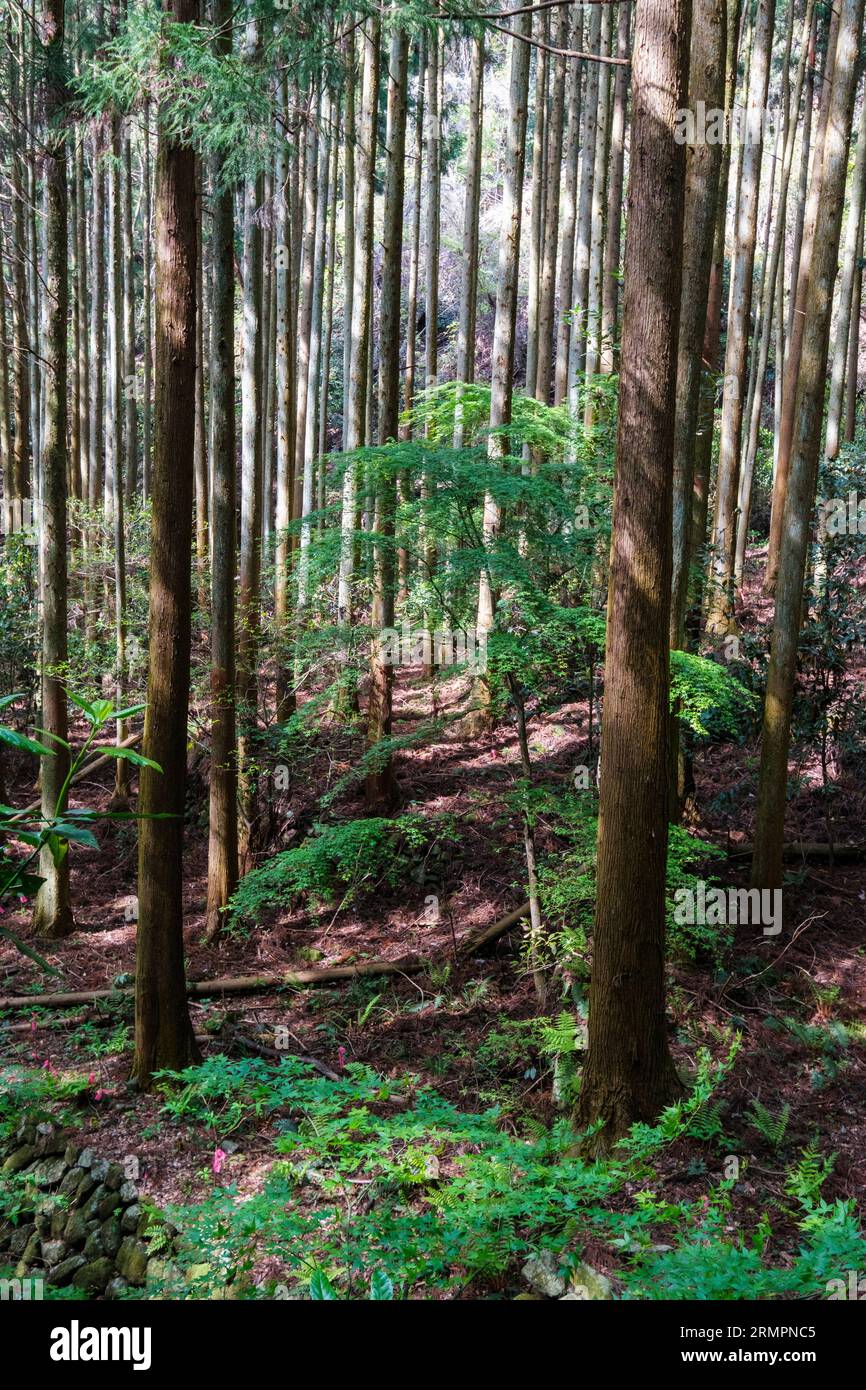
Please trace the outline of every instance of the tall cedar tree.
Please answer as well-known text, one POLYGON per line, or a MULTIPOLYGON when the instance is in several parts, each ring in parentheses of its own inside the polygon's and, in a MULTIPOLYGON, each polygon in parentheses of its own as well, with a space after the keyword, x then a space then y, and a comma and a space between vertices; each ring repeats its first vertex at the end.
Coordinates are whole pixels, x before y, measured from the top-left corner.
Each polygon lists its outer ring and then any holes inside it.
MULTIPOLYGON (((156 316, 155 341, 155 402, 149 624, 149 662, 144 740, 144 755, 161 766, 161 771, 146 765, 141 773, 139 859, 139 918, 136 947, 134 1078, 143 1089, 150 1088, 155 1070, 184 1067, 199 1057, 186 1003, 183 932, 183 856, 191 629, 191 561, 193 521, 193 459, 196 353, 196 270, 198 209, 195 196, 195 156, 192 148, 166 132, 158 114, 155 206, 156 316)), ((196 22, 198 0, 164 0, 163 24, 196 22)))

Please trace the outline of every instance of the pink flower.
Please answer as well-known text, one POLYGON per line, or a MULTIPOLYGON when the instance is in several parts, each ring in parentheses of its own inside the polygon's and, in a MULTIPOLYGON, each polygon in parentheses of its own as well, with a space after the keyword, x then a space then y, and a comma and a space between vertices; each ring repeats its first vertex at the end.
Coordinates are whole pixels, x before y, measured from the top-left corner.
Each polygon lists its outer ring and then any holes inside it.
POLYGON ((227 1156, 226 1152, 221 1148, 217 1147, 214 1152, 212 1163, 212 1170, 215 1175, 219 1175, 222 1170, 223 1164, 227 1156))
POLYGON ((94 1095, 94 1100, 98 1102, 100 1100, 108 1093, 101 1088, 98 1088, 94 1095))
POLYGON ((88 1077, 88 1085, 94 1085, 96 1080, 95 1075, 92 1071, 88 1077))
POLYGON ((338 1065, 340 1070, 344 1070, 346 1059, 346 1048, 341 1045, 338 1049, 338 1065))

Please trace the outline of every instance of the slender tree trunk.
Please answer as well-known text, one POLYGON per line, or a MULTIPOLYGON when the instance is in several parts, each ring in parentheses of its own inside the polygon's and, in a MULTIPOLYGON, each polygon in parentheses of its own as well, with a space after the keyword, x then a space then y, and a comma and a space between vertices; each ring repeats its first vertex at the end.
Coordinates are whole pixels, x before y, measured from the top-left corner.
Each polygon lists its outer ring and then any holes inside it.
MULTIPOLYGON (((685 639, 685 621, 692 550, 692 515, 696 442, 702 369, 702 356, 707 320, 711 265, 717 217, 722 146, 701 141, 686 148, 682 284, 678 346, 673 475, 672 580, 670 624, 670 646, 681 650, 685 639)), ((722 108, 724 100, 726 33, 726 0, 694 0, 691 37, 689 108, 694 113, 701 101, 707 110, 722 108)), ((673 749, 678 749, 678 734, 673 749)))
POLYGON ((802 245, 797 266, 796 292, 792 294, 794 310, 789 333, 783 387, 783 406, 780 424, 778 457, 773 490, 767 563, 764 587, 767 593, 774 593, 778 574, 784 525, 785 502, 796 423, 795 413, 805 324, 805 305, 808 297, 820 188, 820 172, 824 157, 824 150, 835 66, 840 13, 834 8, 831 12, 825 66, 825 75, 812 155, 808 196, 803 220, 802 245))
MULTIPOLYGON (((380 321, 379 436, 381 445, 397 439, 400 397, 400 313, 409 37, 406 29, 398 25, 392 33, 389 63, 386 140, 386 164, 380 321)), ((396 480, 393 473, 384 468, 379 482, 377 503, 379 543, 376 548, 370 663, 370 688, 367 735, 367 748, 374 749, 391 736, 393 685, 393 667, 387 657, 381 633, 394 625, 395 560, 393 543, 396 500, 396 480)), ((365 791, 367 805, 372 811, 391 810, 397 802, 397 788, 391 752, 373 762, 367 774, 365 791)))
MULTIPOLYGON (((292 713, 294 706, 292 681, 288 666, 289 578, 290 544, 288 530, 292 517, 294 470, 294 385, 293 376, 294 336, 292 330, 295 322, 292 277, 292 218, 289 162, 285 139, 278 146, 276 173, 276 247, 274 265, 276 284, 276 529, 274 618, 277 637, 277 663, 276 688, 278 721, 282 723, 292 713)), ((284 116, 288 120, 288 88, 284 77, 280 86, 280 103, 284 116)))
POLYGON ((131 507, 135 501, 138 477, 138 431, 135 344, 135 277, 133 247, 132 173, 132 156, 131 135, 127 129, 122 139, 123 174, 122 231, 123 303, 123 378, 126 502, 131 507))
MULTIPOLYGON (((212 352, 210 372, 211 404, 213 548, 211 646, 211 754, 206 934, 212 940, 221 925, 221 915, 238 881, 237 765, 235 698, 235 610, 236 532, 234 231, 232 187, 224 181, 224 156, 216 153, 211 160, 212 224, 212 352)), ((231 0, 214 0, 215 52, 222 57, 232 54, 231 0)))
POLYGON ((817 480, 833 293, 839 248, 849 148, 865 0, 842 0, 832 88, 822 158, 814 158, 808 202, 816 207, 812 254, 808 262, 804 330, 794 414, 795 425, 785 506, 770 663, 767 676, 752 876, 754 886, 764 889, 781 888, 784 817, 788 772, 788 752, 805 574, 817 480))
POLYGON ((607 1149, 637 1121, 652 1122, 681 1089, 667 1043, 665 1012, 665 893, 668 811, 667 763, 672 484, 683 217, 684 148, 673 139, 677 111, 684 107, 688 80, 690 0, 643 0, 638 4, 632 66, 633 114, 623 306, 622 362, 608 615, 597 892, 587 1052, 577 1116, 579 1126, 605 1121, 592 1145, 607 1149))
POLYGON ((727 634, 733 624, 733 584, 740 454, 758 214, 758 204, 763 141, 763 116, 766 106, 776 0, 758 0, 746 112, 747 132, 742 151, 741 178, 731 285, 731 310, 729 315, 724 372, 724 388, 713 531, 712 587, 707 623, 709 633, 727 634), (762 131, 758 138, 749 138, 749 132, 762 131))
MULTIPOLYGON (((195 559, 198 589, 198 606, 205 613, 207 608, 208 514, 208 475, 205 422, 203 252, 203 235, 202 220, 200 214, 197 219, 198 241, 196 264, 196 301, 199 308, 196 326, 196 364, 194 454, 195 498, 195 559)), ((199 210, 203 205, 203 172, 201 158, 196 159, 196 197, 199 210)))
MULTIPOLYGON (((415 395, 417 351, 418 292, 420 264, 422 188, 424 136, 424 102, 426 58, 426 44, 423 34, 418 42, 418 72, 415 105, 415 134, 413 158, 414 162, 411 237, 407 290, 406 358, 403 403, 405 411, 410 409, 415 395)), ((401 550, 398 562, 402 592, 405 585, 408 561, 407 551, 401 550)), ((410 427, 406 426, 402 437, 409 438, 410 427)))
POLYGON ((438 337, 439 291, 441 166, 441 122, 439 68, 441 55, 438 34, 429 47, 427 71, 426 192, 425 329, 425 387, 429 390, 438 384, 438 337))
MULTIPOLYGON (((781 180, 772 247, 768 262, 765 249, 765 260, 761 309, 761 337, 756 353, 754 388, 747 417, 748 431, 743 460, 738 503, 738 518, 734 578, 738 587, 742 582, 747 546, 753 473, 758 444, 763 383, 769 354, 769 344, 773 316, 772 312, 785 241, 787 194, 792 164, 800 99, 802 92, 812 22, 813 0, 808 0, 799 61, 792 106, 788 114, 781 171, 781 180)), ((771 209, 768 207, 768 234, 771 209)), ((782 370, 777 359, 777 373, 782 370)))
MULTIPOLYGON (((194 442, 197 212, 195 196, 195 156, 192 149, 167 133, 158 118, 155 206, 156 270, 155 421, 150 587, 148 702, 143 740, 144 754, 162 768, 141 768, 139 856, 139 918, 136 941, 134 1078, 142 1089, 150 1089, 154 1072, 162 1068, 181 1069, 199 1058, 186 1002, 183 930, 183 855, 191 628, 191 557, 193 534, 193 446, 194 442)), ((163 14, 182 24, 197 19, 199 0, 164 0, 163 14)))
MULTIPOLYGON (((67 704, 62 675, 67 658, 67 560, 66 537, 67 457, 68 251, 66 154, 62 126, 67 90, 63 0, 44 0, 40 26, 42 97, 46 130, 43 145, 43 176, 45 181, 46 251, 45 395, 46 425, 43 444, 40 537, 40 564, 42 603, 42 724, 47 734, 62 741, 67 739, 67 704)), ((34 905, 34 929, 53 938, 66 936, 75 929, 69 898, 68 852, 57 862, 48 846, 41 850, 39 871, 43 880, 34 905)), ((69 768, 69 750, 53 742, 54 754, 41 760, 42 816, 49 821, 64 807, 57 805, 69 768)))
MULTIPOLYGON (((617 327, 619 299, 622 218, 620 212, 623 190, 626 112, 628 88, 628 66, 617 66, 615 77, 610 142, 610 164, 608 194, 608 212, 604 267, 601 338, 601 372, 607 374, 618 371, 617 327)), ((617 58, 627 58, 632 5, 620 2, 617 31, 617 58)), ((721 84, 715 105, 721 103, 721 84)))
MULTIPOLYGON (((32 453, 30 398, 30 338, 28 322, 27 277, 27 247, 25 223, 26 169, 21 127, 15 124, 11 160, 12 234, 10 258, 12 270, 14 442, 13 492, 16 499, 28 498, 31 494, 30 472, 32 453)), ((23 72, 17 58, 10 22, 7 28, 7 42, 9 50, 9 88, 11 105, 18 110, 23 100, 23 72)))
MULTIPOLYGON (((695 450, 691 554, 697 558, 701 555, 706 540, 710 476, 715 416, 716 373, 720 366, 721 315, 728 197, 731 168, 731 145, 728 140, 722 149, 715 231, 711 264, 703 358, 705 366, 700 389, 695 450)), ((737 79, 737 60, 741 14, 741 0, 728 0, 727 15, 725 69, 725 113, 728 120, 734 108, 737 79)), ((700 609, 704 571, 699 570, 691 601, 696 612, 700 609)))
MULTIPOLYGON (((369 310, 371 283, 367 270, 372 256, 376 138, 376 118, 379 80, 379 22, 372 18, 368 23, 365 36, 360 130, 358 134, 357 202, 355 224, 356 238, 352 308, 348 412, 345 424, 345 449, 351 453, 363 443, 366 411, 369 344, 369 310)), ((352 620, 352 584, 354 572, 354 540, 357 500, 357 467, 354 458, 346 462, 343 484, 341 526, 341 552, 338 587, 338 622, 347 629, 352 620)))
MULTIPOLYGON (((554 317, 558 244, 565 102, 565 58, 557 57, 553 65, 553 76, 547 138, 547 166, 544 243, 540 272, 536 388, 535 393, 538 399, 549 403, 552 394, 554 317)), ((563 6, 559 12, 555 46, 567 49, 568 19, 567 9, 563 6)))
MULTIPOLYGON (((530 16, 522 13, 514 21, 515 38, 511 42, 507 140, 504 167, 491 376, 490 432, 488 438, 488 453, 491 458, 503 457, 509 448, 501 429, 510 423, 513 387, 516 307, 518 287, 529 72, 529 47, 525 40, 529 35, 530 16)), ((476 626, 478 637, 485 637, 494 627, 494 593, 489 566, 485 564, 480 573, 476 626)), ((489 493, 485 496, 483 516, 483 539, 487 551, 495 544, 500 525, 500 507, 495 497, 489 493)), ((484 705, 486 698, 484 681, 478 681, 478 694, 484 705)))
MULTIPOLYGON (((558 296, 559 312, 557 328, 554 405, 561 405, 566 398, 568 386, 568 361, 571 332, 572 289, 574 270, 578 175, 580 150, 581 93, 585 64, 581 61, 571 60, 568 71, 568 101, 566 163, 563 191, 563 217, 560 247, 559 282, 558 296)), ((580 7, 576 5, 572 7, 570 46, 579 52, 582 36, 583 21, 580 7)))
MULTIPOLYGON (((122 291, 121 162, 122 158, 119 119, 111 117, 111 160, 108 178, 109 196, 108 260, 107 429, 107 471, 113 539, 115 657, 115 692, 118 709, 123 707, 126 678, 126 590, 123 445, 123 300, 122 291)), ((119 758, 116 762, 113 804, 118 810, 126 806, 129 792, 128 762, 119 758)), ((126 736, 125 722, 120 719, 117 723, 117 743, 121 745, 126 736)))
MULTIPOLYGON (((239 852, 242 870, 249 867, 252 833, 256 817, 257 785, 251 746, 257 723, 258 699, 257 663, 260 626, 262 475, 262 358, 261 307, 263 283, 262 230, 257 216, 262 201, 263 181, 260 173, 245 180, 243 245, 244 249, 241 408, 241 535, 237 659, 237 687, 241 708, 241 724, 238 742, 238 767, 241 809, 239 852)), ((245 51, 246 61, 257 64, 262 50, 258 19, 247 19, 245 51)))
MULTIPOLYGON (((483 92, 484 40, 479 36, 473 40, 470 74, 470 95, 463 233, 463 251, 457 345, 456 376, 459 394, 461 383, 474 383, 477 285, 478 280, 481 167, 483 124, 483 92)), ((458 394, 455 414, 454 448, 462 448, 464 441, 463 417, 458 394)))
POLYGON ((350 381, 352 366, 352 337, 355 249, 355 178, 356 132, 355 108, 356 98, 356 64, 354 34, 350 33, 344 41, 345 91, 344 98, 343 179, 343 291, 343 450, 347 450, 350 381))
MULTIPOLYGON (((599 76, 600 63, 588 62, 584 98, 583 137, 581 155, 580 186, 572 300, 573 315, 568 370, 568 400, 571 413, 577 416, 580 394, 580 381, 585 371, 587 328, 586 316, 593 217, 593 184, 597 135, 599 76)), ((601 30, 601 7, 592 6, 588 25, 587 52, 594 53, 600 52, 601 30)))
MULTIPOLYGON (((538 312, 541 268, 545 228, 544 214, 545 198, 545 156, 549 63, 546 48, 536 49, 534 120, 532 155, 527 308, 527 350, 525 388, 528 395, 535 395, 538 353, 538 312)), ((539 41, 543 44, 549 43, 549 17, 547 11, 541 11, 535 18, 539 41)))
POLYGON ((307 429, 307 414, 309 406, 310 361, 315 267, 317 201, 317 168, 319 109, 319 97, 311 93, 309 118, 306 127, 304 143, 304 206, 300 277, 298 293, 297 350, 297 396, 294 476, 296 494, 295 515, 303 517, 303 491, 308 440, 307 429))
POLYGON ((143 262, 143 364, 142 419, 143 452, 142 495, 145 500, 149 497, 151 488, 151 393, 152 371, 152 280, 151 257, 152 219, 150 135, 150 103, 147 97, 144 102, 143 115, 144 161, 143 170, 143 227, 142 240, 143 262))
POLYGON ((842 262, 842 274, 839 293, 839 308, 836 324, 836 338, 832 359, 832 367, 826 429, 825 455, 831 461, 838 456, 842 408, 855 276, 859 268, 859 253, 862 242, 861 228, 866 190, 866 92, 862 101, 857 141, 857 150, 848 203, 848 223, 842 262))
MULTIPOLYGON (((587 429, 592 428, 596 417, 596 405, 592 388, 594 376, 601 370, 601 352, 603 256, 605 241, 605 227, 609 211, 607 203, 608 141, 610 122, 610 65, 599 64, 598 112, 593 183, 592 228, 586 322, 586 392, 584 423, 587 429)), ((609 56, 611 48, 611 9, 607 4, 602 11, 600 52, 609 56)))
POLYGON ((845 435, 846 442, 853 442, 855 438, 860 348, 862 286, 863 282, 864 230, 866 218, 862 212, 861 217, 858 249, 856 258, 857 262, 852 290, 852 304, 848 351, 845 435))

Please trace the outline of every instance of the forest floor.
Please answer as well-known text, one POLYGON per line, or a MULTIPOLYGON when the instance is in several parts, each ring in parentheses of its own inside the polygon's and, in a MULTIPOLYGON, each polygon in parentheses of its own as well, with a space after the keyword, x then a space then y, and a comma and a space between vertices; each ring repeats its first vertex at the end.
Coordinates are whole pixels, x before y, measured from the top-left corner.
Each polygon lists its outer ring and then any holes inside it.
MULTIPOLYGON (((548 1123, 555 1115, 550 1066, 528 1031, 508 1027, 536 1015, 537 1005, 516 927, 474 956, 456 956, 454 942, 519 906, 525 897, 522 833, 505 797, 521 773, 514 723, 479 737, 454 720, 427 745, 397 755, 403 810, 454 817, 459 837, 414 881, 377 890, 313 917, 303 909, 274 911, 247 934, 204 943, 207 844, 204 784, 194 770, 186 866, 188 976, 200 979, 422 955, 433 962, 429 970, 298 989, 195 999, 190 1008, 204 1054, 232 1049, 225 1039, 287 1029, 292 1049, 337 1071, 357 1060, 384 1076, 413 1075, 465 1112, 499 1103, 548 1123), (431 883, 439 900, 439 921, 428 921, 431 883)), ((723 1055, 731 1029, 742 1032, 742 1050, 719 1092, 730 1153, 749 1163, 733 1190, 729 1229, 752 1230, 767 1205, 778 1207, 771 1240, 778 1255, 797 1250, 798 1232, 784 1200, 785 1161, 811 1145, 837 1157, 822 1194, 828 1201, 866 1194, 866 863, 834 864, 789 864, 783 935, 769 938, 739 927, 724 971, 696 961, 670 965, 669 1015, 673 1053, 685 1067, 700 1045, 723 1055), (773 1145, 751 1122, 756 1100, 775 1115, 791 1107, 783 1142, 773 1145)), ((214 1134, 164 1121, 162 1096, 136 1094, 126 1086, 131 1057, 131 1000, 104 1007, 6 1013, 0 1026, 1 1060, 91 1075, 93 1092, 81 1114, 82 1136, 104 1158, 140 1157, 142 1190, 157 1204, 195 1202, 213 1190, 214 1134)), ((135 926, 126 910, 135 893, 134 839, 131 827, 105 825, 99 853, 73 846, 72 895, 79 929, 71 938, 39 948, 61 974, 49 980, 4 942, 0 946, 2 993, 108 988, 134 971, 135 926)), ((730 853, 708 869, 727 883, 746 883, 737 850, 750 841, 757 773, 755 741, 711 744, 695 753, 692 831, 730 853)), ((277 813, 284 825, 308 825, 322 793, 349 769, 362 750, 363 733, 335 724, 277 813)), ((575 765, 587 761, 587 707, 584 700, 532 719, 531 750, 539 780, 570 780, 575 765)), ((656 1181, 667 1201, 697 1200, 720 1172, 708 1172, 706 1144, 685 1137, 659 1155, 656 1181)), ((263 1118, 232 1135, 220 1181, 255 1190, 273 1161, 274 1119, 263 1118)), ((862 841, 866 798, 863 757, 833 763, 833 825, 836 844, 862 841)), ((821 761, 804 753, 787 823, 788 840, 827 841, 821 761)), ((395 709, 395 734, 429 716, 429 692, 414 672, 400 672, 395 709)), ((104 810, 111 795, 111 770, 81 788, 80 803, 104 810)), ((587 1243, 585 1258, 616 1281, 617 1256, 607 1245, 587 1243)), ((745 632, 767 621, 766 607, 754 588, 740 616, 745 632)), ((453 712, 465 694, 465 681, 439 686, 439 713, 453 712)), ((9 797, 22 805, 33 796, 23 767, 9 797)), ((359 797, 342 797, 340 814, 364 815, 359 797)), ((845 678, 862 693, 865 673, 853 665, 845 678)), ((542 856, 555 845, 542 819, 539 848, 542 856)), ((28 924, 12 915, 4 921, 26 936, 28 924)))

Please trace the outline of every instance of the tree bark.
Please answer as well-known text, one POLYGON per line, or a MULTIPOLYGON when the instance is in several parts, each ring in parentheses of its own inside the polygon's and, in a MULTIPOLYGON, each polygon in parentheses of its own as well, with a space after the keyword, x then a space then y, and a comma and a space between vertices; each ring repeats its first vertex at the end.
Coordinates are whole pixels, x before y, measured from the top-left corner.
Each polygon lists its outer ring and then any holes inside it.
MULTIPOLYGON (((148 703, 145 719, 144 750, 163 769, 141 768, 139 859, 139 917, 136 946, 134 1078, 142 1089, 151 1088, 154 1072, 162 1068, 181 1069, 199 1058, 186 1003, 183 930, 183 854, 191 627, 191 557, 193 530, 193 447, 194 439, 197 211, 195 197, 195 154, 158 123, 155 211, 156 265, 155 419, 150 584, 148 703)), ((198 0, 164 0, 163 16, 192 25, 198 15, 198 0)))
MULTIPOLYGON (((67 183, 63 122, 67 88, 63 0, 44 0, 39 33, 44 117, 43 168, 46 219, 45 432, 43 441, 41 510, 39 530, 42 609, 42 724, 56 751, 41 760, 42 816, 49 821, 63 808, 58 800, 69 771, 69 751, 53 739, 67 740, 67 703, 63 683, 67 652, 67 560, 66 535, 67 471, 68 300, 67 183)), ((53 939, 69 935, 75 928, 69 897, 68 845, 64 848, 58 864, 47 845, 40 852, 40 873, 43 879, 34 904, 34 930, 53 939)))
POLYGON ((837 266, 860 43, 864 13, 864 0, 842 0, 823 157, 814 159, 808 201, 816 210, 806 282, 805 318, 794 414, 795 421, 784 513, 773 635, 765 701, 752 879, 754 886, 769 889, 781 888, 784 818, 788 771, 788 753, 805 574, 817 480, 833 292, 837 266))
MULTIPOLYGON (((211 405, 213 549, 211 651, 211 750, 206 934, 212 940, 221 925, 221 914, 236 886, 238 871, 237 770, 235 695, 235 608, 236 538, 234 233, 233 192, 224 178, 224 156, 216 153, 211 162, 212 216, 212 351, 210 371, 211 405)), ((220 57, 232 54, 231 0, 214 0, 214 50, 220 57)))
POLYGON ((672 491, 677 350, 681 286, 685 150, 673 138, 677 111, 684 106, 688 83, 690 0, 642 0, 637 9, 632 68, 633 117, 623 304, 622 363, 608 613, 596 915, 590 995, 589 1040, 577 1116, 579 1126, 605 1122, 592 1147, 606 1150, 637 1121, 651 1122, 681 1089, 667 1044, 665 1012, 665 890, 668 812, 667 764, 672 491))

